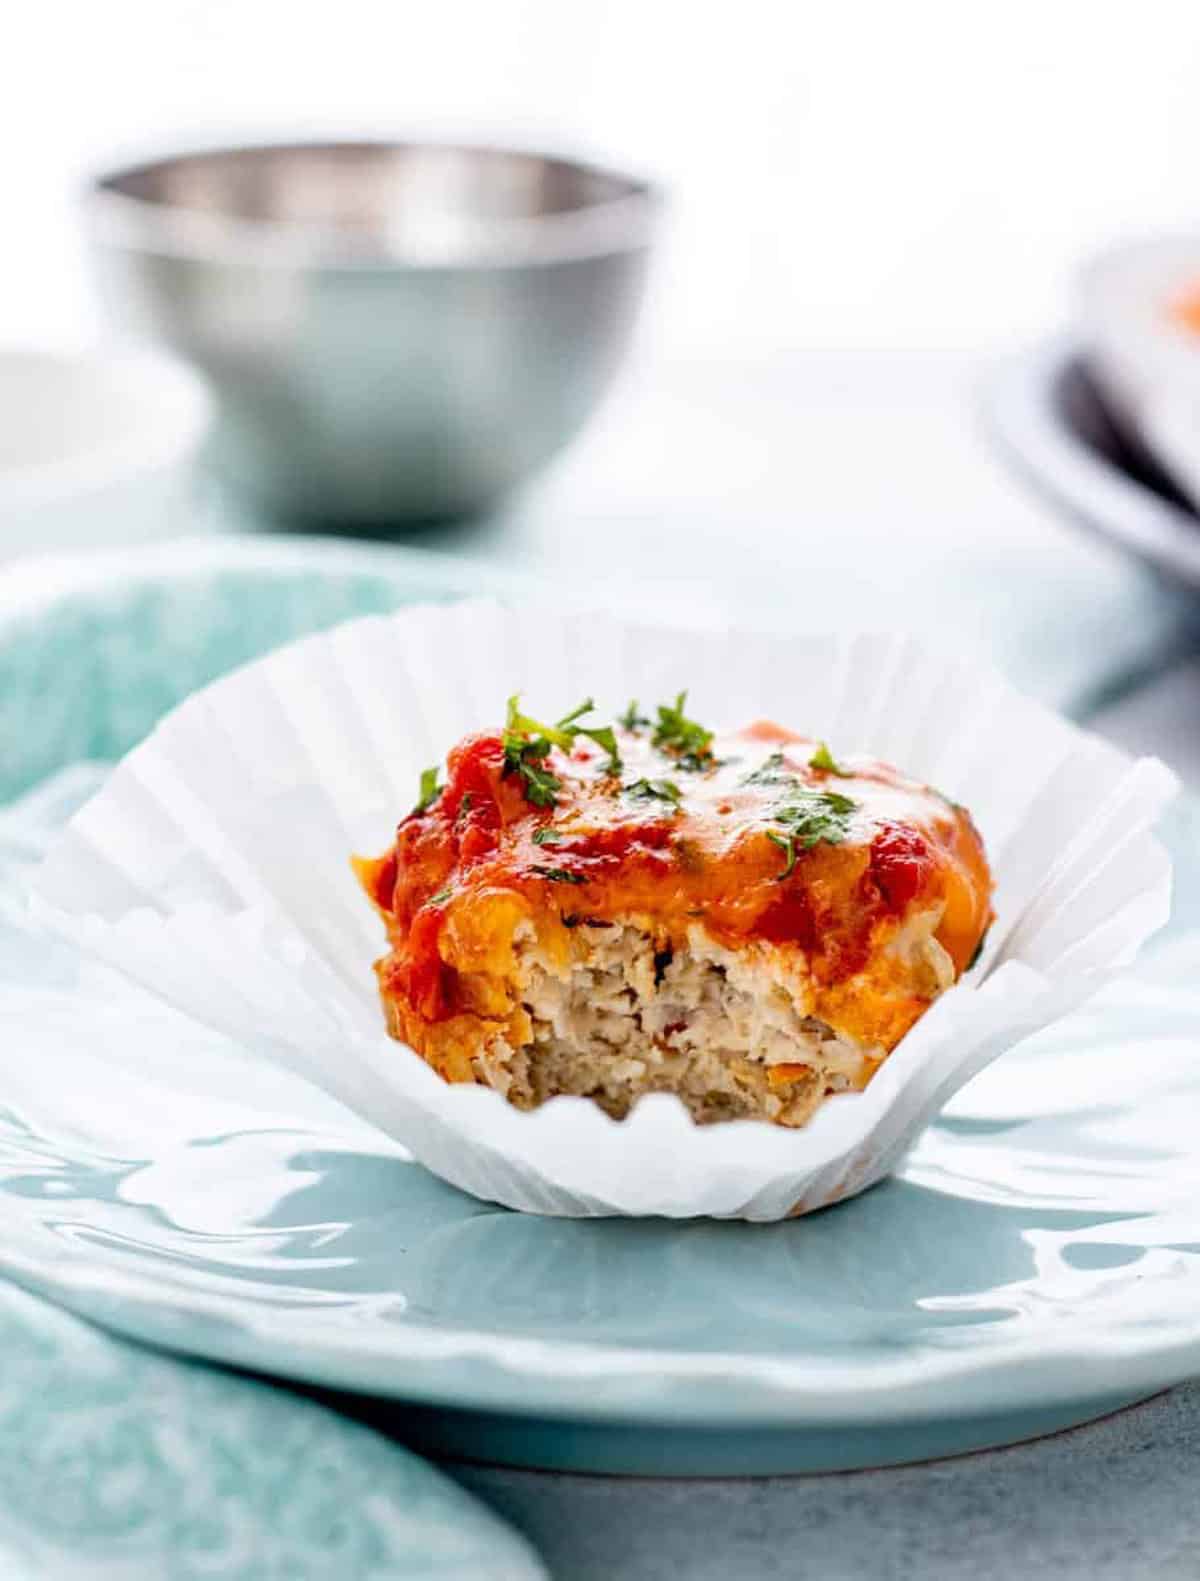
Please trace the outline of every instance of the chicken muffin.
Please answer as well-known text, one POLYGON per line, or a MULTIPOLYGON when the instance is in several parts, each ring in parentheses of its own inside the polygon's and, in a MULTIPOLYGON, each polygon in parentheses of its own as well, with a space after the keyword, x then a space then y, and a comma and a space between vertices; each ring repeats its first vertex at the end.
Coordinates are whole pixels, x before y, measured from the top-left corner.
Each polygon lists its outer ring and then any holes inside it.
POLYGON ((618 1119, 646 1092, 673 1092, 699 1123, 744 1117, 801 1127, 830 1093, 859 1090, 924 1011, 974 963, 991 918, 991 877, 981 839, 965 809, 883 763, 861 756, 836 759, 825 745, 767 721, 719 735, 688 717, 683 694, 645 715, 633 703, 615 726, 592 725, 590 701, 551 726, 525 716, 511 699, 506 727, 466 737, 449 754, 445 784, 434 769, 423 775, 420 797, 383 857, 354 862, 362 884, 385 922, 391 949, 375 964, 387 1028, 450 1082, 485 1083, 525 1110, 563 1093, 588 1097, 618 1119))

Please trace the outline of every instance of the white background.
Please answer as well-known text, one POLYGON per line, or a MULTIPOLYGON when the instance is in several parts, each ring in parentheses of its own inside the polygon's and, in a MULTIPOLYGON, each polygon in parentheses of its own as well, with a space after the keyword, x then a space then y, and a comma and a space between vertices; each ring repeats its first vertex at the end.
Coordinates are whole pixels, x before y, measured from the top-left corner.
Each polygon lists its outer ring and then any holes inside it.
POLYGON ((1065 282, 1080 252, 1124 230, 1200 220, 1200 5, 1194 0, 790 0, 593 0, 18 0, 7 0, 0 51, 0 174, 4 196, 0 340, 73 339, 94 325, 74 222, 73 192, 86 169, 117 157, 230 135, 341 129, 468 132, 583 150, 660 175, 675 193, 673 215, 642 333, 654 350, 752 357, 798 346, 998 347, 1054 324, 1066 310, 1065 282))
MULTIPOLYGON (((442 545, 537 569, 572 567, 602 518, 606 554, 635 541, 644 576, 651 549, 697 602, 721 596, 738 613, 734 568, 755 594, 794 587, 780 567, 841 553, 851 591, 872 579, 891 589, 899 556, 908 582, 946 592, 945 607, 996 645, 1002 635, 1051 697, 1074 683, 1049 650, 1105 652, 1123 634, 1146 640, 1125 561, 1081 537, 1001 468, 974 430, 972 373, 985 359, 1059 327, 1070 315, 1070 275, 1087 250, 1133 230, 1200 223, 1200 0, 592 0, 7 0, 0 3, 0 342, 71 342, 98 333, 77 224, 77 192, 88 171, 144 154, 226 139, 347 133, 463 135, 574 150, 661 177, 674 199, 641 330, 644 378, 632 380, 515 514, 442 545), (1030 572, 1003 620, 985 619, 983 589, 1015 589, 1010 571, 1030 572), (796 357, 809 347, 857 355, 796 357)), ((1188 675, 1169 711, 1132 744, 1154 747, 1195 717, 1188 675)))

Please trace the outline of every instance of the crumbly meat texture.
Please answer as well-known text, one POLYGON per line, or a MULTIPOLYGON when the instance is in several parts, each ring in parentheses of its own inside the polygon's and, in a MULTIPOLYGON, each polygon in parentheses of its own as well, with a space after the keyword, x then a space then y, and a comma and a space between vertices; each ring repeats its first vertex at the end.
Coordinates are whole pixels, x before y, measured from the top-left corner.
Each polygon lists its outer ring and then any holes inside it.
POLYGON ((485 1083, 525 1110, 560 1094, 584 1095, 620 1119, 645 1092, 674 1092, 699 1123, 749 1116, 787 1126, 802 1126, 830 1093, 859 1090, 932 1001, 966 970, 989 923, 991 882, 981 842, 965 811, 885 765, 857 757, 829 769, 818 745, 771 724, 716 739, 690 766, 655 746, 649 727, 619 733, 620 775, 588 741, 540 761, 559 783, 552 806, 536 806, 506 760, 498 733, 469 738, 450 754, 448 785, 400 825, 394 846, 379 859, 355 864, 387 926, 392 949, 376 965, 388 1029, 450 1081, 485 1083))
MULTIPOLYGON (((789 984, 786 966, 771 947, 734 951, 721 948, 693 926, 684 949, 656 951, 651 936, 627 924, 590 923, 581 928, 577 949, 565 960, 545 957, 532 941, 517 951, 522 1003, 529 1015, 530 1039, 515 1046, 502 1036, 491 1040, 475 1059, 476 1074, 525 1110, 563 1092, 591 1098, 615 1118, 623 1118, 639 1096, 651 1092, 676 1093, 698 1123, 751 1116, 790 1126, 803 1125, 828 1094, 862 1088, 885 1054, 880 1046, 865 1048, 804 1011, 803 984, 789 984)), ((926 928, 912 933, 912 948, 926 966, 924 985, 932 996, 953 981, 952 963, 926 928)))

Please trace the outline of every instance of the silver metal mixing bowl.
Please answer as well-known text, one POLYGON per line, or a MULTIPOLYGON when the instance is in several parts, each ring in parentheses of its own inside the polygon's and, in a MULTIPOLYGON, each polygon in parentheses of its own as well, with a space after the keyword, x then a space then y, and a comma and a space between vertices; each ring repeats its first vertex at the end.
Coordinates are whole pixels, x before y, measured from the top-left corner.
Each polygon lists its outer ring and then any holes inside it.
POLYGON ((222 474, 275 514, 344 526, 396 523, 473 511, 493 502, 553 455, 587 418, 621 358, 639 302, 660 196, 645 183, 580 163, 501 149, 388 143, 244 147, 175 157, 102 175, 90 185, 85 204, 103 297, 124 329, 167 344, 211 377, 221 408, 212 457, 222 474))

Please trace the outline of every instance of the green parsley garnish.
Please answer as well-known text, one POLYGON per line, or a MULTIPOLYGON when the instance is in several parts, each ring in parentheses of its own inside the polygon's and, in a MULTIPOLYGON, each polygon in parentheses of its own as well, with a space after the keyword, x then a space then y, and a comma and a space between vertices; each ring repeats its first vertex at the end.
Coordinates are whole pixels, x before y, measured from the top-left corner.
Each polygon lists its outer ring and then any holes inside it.
POLYGON ((542 846, 553 846, 561 844, 563 840, 562 834, 551 826, 543 826, 534 833, 532 838, 535 845, 542 846))
POLYGON ((821 741, 809 760, 809 767, 840 777, 851 777, 850 771, 841 767, 832 756, 826 743, 821 741))
POLYGON ((821 842, 833 845, 841 843, 848 833, 850 816, 858 805, 850 798, 832 791, 818 791, 798 786, 790 792, 792 798, 779 806, 773 811, 773 819, 782 832, 767 830, 768 838, 785 851, 787 859, 780 881, 788 877, 794 869, 798 851, 808 851, 821 842))
POLYGON ((622 763, 613 726, 604 726, 595 728, 580 728, 579 732, 595 742, 607 755, 607 761, 605 765, 605 773, 615 776, 621 772, 622 763))
POLYGON ((782 849, 786 855, 786 865, 783 871, 779 876, 777 881, 782 881, 788 877, 794 869, 796 862, 796 853, 794 837, 782 835, 773 830, 767 830, 767 838, 782 849))
POLYGON ((430 897, 425 904, 438 904, 448 899, 451 892, 448 886, 430 897))
MULTIPOLYGON (((849 818, 858 805, 850 798, 835 791, 817 789, 807 784, 788 768, 783 750, 776 750, 770 754, 757 769, 742 778, 741 784, 779 787, 781 798, 771 811, 770 818, 779 827, 767 831, 768 837, 786 853, 786 864, 779 881, 788 878, 795 868, 798 852, 812 849, 818 843, 839 844, 847 837, 849 818)), ((810 760, 809 766, 840 775, 844 774, 821 742, 810 760)))
POLYGON ((777 785, 781 784, 794 785, 798 783, 796 777, 785 765, 784 754, 780 749, 769 755, 757 769, 744 776, 740 782, 744 785, 762 784, 767 785, 777 785))
POLYGON ((422 771, 419 781, 419 794, 417 802, 410 815, 423 813, 439 795, 441 788, 438 784, 439 767, 435 765, 422 771))
MULTIPOLYGON (((593 741, 607 754, 606 772, 615 775, 619 773, 622 765, 613 727, 609 726, 587 727, 574 722, 592 710, 594 706, 593 699, 589 698, 557 723, 556 730, 563 732, 568 739, 565 746, 568 750, 577 735, 581 735, 593 741)), ((555 743, 563 746, 563 742, 555 743)))
POLYGON ((583 884, 587 881, 584 875, 570 872, 564 869, 546 866, 534 865, 530 871, 550 881, 579 885, 583 884))
POLYGON ((618 716, 618 722, 625 731, 635 733, 642 727, 648 727, 651 722, 647 717, 639 713, 637 699, 630 701, 624 714, 618 716))
POLYGON ((653 746, 675 758, 680 767, 692 771, 702 771, 714 766, 711 747, 714 732, 687 718, 684 712, 687 696, 686 691, 681 691, 673 704, 660 704, 657 709, 658 719, 652 738, 653 746))
POLYGON ((554 745, 569 752, 577 737, 582 735, 592 740, 609 755, 604 771, 614 775, 620 772, 621 762, 613 728, 609 726, 589 728, 575 722, 594 707, 593 700, 587 699, 552 726, 520 713, 518 696, 509 697, 506 723, 502 736, 504 755, 504 775, 519 773, 524 780, 526 797, 534 806, 553 807, 562 782, 542 764, 554 745))
POLYGON ((666 802, 678 808, 682 794, 678 786, 670 780, 642 778, 624 787, 626 794, 637 799, 653 799, 666 802))
MULTIPOLYGON (((791 877, 797 855, 824 841, 829 846, 839 846, 849 832, 849 818, 859 803, 837 791, 818 791, 790 771, 782 750, 772 753, 742 781, 743 786, 778 786, 781 796, 769 816, 776 828, 767 828, 767 838, 784 852, 787 859, 778 881, 791 877)), ((825 768, 825 759, 834 764, 823 740, 808 766, 834 773, 842 773, 839 767, 825 768)))
POLYGON ((516 746, 506 745, 504 774, 518 772, 525 781, 525 796, 533 805, 541 807, 554 807, 557 803, 557 795, 562 783, 553 773, 541 766, 541 760, 550 752, 550 743, 546 741, 534 741, 516 746))

